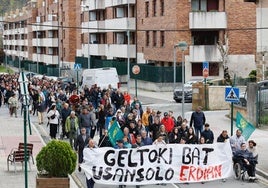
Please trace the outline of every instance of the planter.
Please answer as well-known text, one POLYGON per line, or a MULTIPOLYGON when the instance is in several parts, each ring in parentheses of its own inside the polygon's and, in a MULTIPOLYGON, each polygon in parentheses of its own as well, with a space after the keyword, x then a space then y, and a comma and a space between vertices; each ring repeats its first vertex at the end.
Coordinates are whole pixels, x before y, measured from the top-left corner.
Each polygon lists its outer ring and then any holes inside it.
POLYGON ((65 177, 59 178, 61 177, 52 177, 38 176, 37 174, 36 179, 36 188, 70 188, 70 181, 69 177, 63 178, 65 177))

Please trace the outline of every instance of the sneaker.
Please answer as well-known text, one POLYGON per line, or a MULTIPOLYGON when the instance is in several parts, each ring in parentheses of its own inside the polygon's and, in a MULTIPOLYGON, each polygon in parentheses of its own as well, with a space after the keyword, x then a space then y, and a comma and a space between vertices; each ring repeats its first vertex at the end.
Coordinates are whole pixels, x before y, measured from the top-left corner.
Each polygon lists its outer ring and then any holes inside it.
POLYGON ((81 171, 81 167, 79 165, 78 170, 80 173, 81 171))
POLYGON ((226 182, 226 181, 225 177, 223 180, 222 178, 222 182, 226 182))

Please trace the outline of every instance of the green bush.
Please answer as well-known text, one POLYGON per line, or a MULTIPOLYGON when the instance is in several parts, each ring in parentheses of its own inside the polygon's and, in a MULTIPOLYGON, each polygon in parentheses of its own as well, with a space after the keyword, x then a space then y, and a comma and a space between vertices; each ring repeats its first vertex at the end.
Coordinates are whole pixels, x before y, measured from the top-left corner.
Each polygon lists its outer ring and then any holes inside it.
POLYGON ((68 175, 73 173, 76 167, 77 156, 75 152, 71 148, 69 143, 62 141, 52 140, 44 147, 41 150, 38 154, 36 158, 37 166, 37 168, 39 175, 45 175, 51 177, 67 177, 68 175))

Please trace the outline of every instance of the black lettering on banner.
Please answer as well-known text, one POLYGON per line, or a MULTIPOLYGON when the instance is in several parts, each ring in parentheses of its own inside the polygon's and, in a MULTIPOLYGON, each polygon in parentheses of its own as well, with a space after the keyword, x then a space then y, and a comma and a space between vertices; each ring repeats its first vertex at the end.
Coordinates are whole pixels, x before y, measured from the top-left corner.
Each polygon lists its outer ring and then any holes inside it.
POLYGON ((115 170, 115 175, 113 177, 113 181, 115 181, 115 178, 120 177, 118 180, 120 182, 124 181, 123 180, 124 170, 120 168, 119 168, 115 170))
POLYGON ((197 163, 195 164, 199 165, 200 163, 200 152, 198 148, 194 148, 192 154, 192 164, 196 163, 194 161, 195 157, 197 159, 197 163))
POLYGON ((155 180, 159 180, 159 181, 163 180, 163 177, 159 176, 160 167, 157 167, 156 170, 155 180))
POLYGON ((190 164, 191 162, 191 155, 190 157, 191 148, 189 147, 183 147, 182 162, 184 164, 190 164))
POLYGON ((149 161, 152 163, 156 161, 158 157, 157 152, 156 150, 152 150, 149 152, 149 156, 147 157, 149 157, 149 161), (151 156, 151 154, 152 154, 152 155, 151 156), (153 155, 155 156, 152 156, 153 155))
POLYGON ((206 165, 208 160, 208 153, 214 151, 214 149, 212 148, 203 148, 202 151, 205 151, 205 155, 204 159, 203 164, 206 165))
POLYGON ((147 152, 149 152, 149 149, 139 149, 136 151, 140 153, 140 165, 142 166, 144 163, 144 154, 142 153, 147 152))
POLYGON ((172 147, 171 149, 170 147, 170 157, 169 164, 172 164, 173 151, 172 147))
POLYGON ((151 168, 150 167, 147 171, 146 176, 146 180, 150 180, 154 177, 155 171, 151 168))
POLYGON ((124 177, 124 182, 127 182, 128 180, 128 176, 130 176, 130 181, 133 182, 136 172, 136 170, 134 170, 131 172, 130 170, 126 169, 125 178, 124 177))
POLYGON ((124 167, 125 165, 125 164, 121 162, 126 158, 123 156, 129 152, 126 150, 120 150, 118 153, 118 162, 117 160, 118 164, 119 167, 124 167))
POLYGON ((97 176, 96 172, 96 168, 98 167, 94 166, 93 166, 92 170, 94 179, 99 180, 100 180, 102 175, 103 169, 103 167, 99 167, 99 173, 97 176))
POLYGON ((167 180, 171 180, 173 177, 175 172, 174 171, 172 168, 171 168, 167 169, 167 170, 165 174, 165 179, 167 180))
POLYGON ((133 163, 131 159, 132 159, 132 154, 133 150, 130 150, 128 157, 128 166, 131 167, 137 167, 137 162, 133 163))
POLYGON ((105 180, 108 180, 112 178, 114 176, 109 172, 113 169, 111 167, 107 167, 104 172, 105 172, 103 176, 104 181, 105 180), (105 175, 105 173, 106 173, 106 174, 105 175))
POLYGON ((114 157, 109 160, 111 161, 108 161, 110 153, 111 154, 115 154, 115 151, 113 150, 109 150, 105 152, 107 153, 104 154, 104 161, 106 165, 110 166, 114 166, 115 165, 115 161, 114 157))
POLYGON ((143 176, 144 168, 139 169, 137 171, 137 175, 140 177, 136 178, 137 183, 138 182, 140 182, 144 180, 144 174, 143 176))

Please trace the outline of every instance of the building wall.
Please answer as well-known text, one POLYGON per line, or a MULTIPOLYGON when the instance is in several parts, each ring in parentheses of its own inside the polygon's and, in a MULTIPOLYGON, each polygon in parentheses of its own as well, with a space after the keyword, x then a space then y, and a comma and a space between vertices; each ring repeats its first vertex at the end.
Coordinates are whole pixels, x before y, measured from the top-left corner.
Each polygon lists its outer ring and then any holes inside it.
POLYGON ((79 27, 81 25, 76 16, 76 11, 80 11, 80 2, 71 0, 65 1, 61 0, 59 1, 63 4, 61 5, 60 6, 60 13, 62 16, 61 21, 63 30, 61 34, 62 35, 61 37, 63 44, 61 49, 61 53, 63 53, 62 57, 62 61, 66 63, 70 63, 70 67, 73 67, 74 61, 75 63, 75 58, 77 46, 76 40, 77 32, 78 29, 75 27, 79 27))
MULTIPOLYGON (((144 60, 153 60, 158 61, 173 62, 173 49, 174 45, 181 41, 186 41, 189 45, 190 41, 190 37, 188 13, 190 9, 190 1, 174 0, 164 1, 165 5, 164 10, 164 16, 160 16, 160 8, 159 1, 155 1, 159 4, 156 5, 157 9, 157 15, 154 17, 152 14, 152 0, 149 1, 149 16, 145 18, 145 1, 137 1, 137 50, 138 56, 143 56, 144 60), (153 48, 152 41, 152 32, 153 30, 157 31, 157 46, 153 48), (160 47, 160 31, 165 31, 165 43, 164 47, 160 47), (150 31, 150 43, 148 47, 145 45, 146 39, 146 31, 150 31)), ((175 57, 179 63, 181 60, 181 53, 177 52, 175 57)), ((142 61, 142 58, 138 62, 142 61)))
POLYGON ((226 10, 228 17, 228 28, 227 33, 229 40, 229 54, 235 54, 233 55, 244 54, 251 54, 255 55, 256 53, 256 29, 255 31, 256 25, 256 4, 252 2, 245 2, 242 0, 239 1, 235 0, 229 0, 231 1, 226 1, 226 10))

